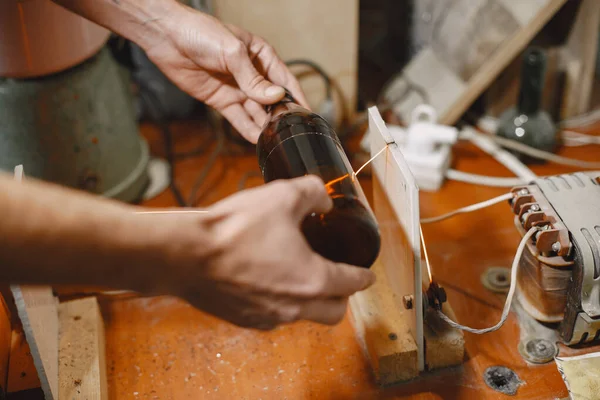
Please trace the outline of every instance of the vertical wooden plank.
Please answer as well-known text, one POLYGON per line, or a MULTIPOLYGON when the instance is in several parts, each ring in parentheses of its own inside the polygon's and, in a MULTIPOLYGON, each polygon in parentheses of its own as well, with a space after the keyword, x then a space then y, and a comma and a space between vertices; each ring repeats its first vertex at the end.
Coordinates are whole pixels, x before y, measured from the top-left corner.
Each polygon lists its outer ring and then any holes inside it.
MULTIPOLYGON (((431 39, 426 47, 421 50, 403 71, 403 77, 398 81, 409 81, 413 86, 406 98, 393 109, 403 120, 408 121, 416 102, 429 103, 436 109, 441 124, 453 125, 491 83, 527 45, 561 7, 565 4, 567 0, 541 0, 516 2, 507 0, 455 0, 446 2, 442 12, 438 12, 430 34, 431 39)), ((391 98, 395 86, 391 84, 386 97, 391 98)))
POLYGON ((565 99, 561 117, 568 118, 585 112, 589 110, 595 70, 598 45, 598 34, 600 23, 600 2, 596 0, 582 0, 574 25, 564 49, 564 57, 566 68, 566 81, 565 99))
POLYGON ((87 298, 65 302, 59 305, 60 336, 59 355, 59 399, 72 400, 108 400, 105 353, 105 346, 104 325, 96 297, 87 298))
POLYGON ((387 143, 385 155, 374 160, 372 164, 374 179, 375 214, 381 226, 382 244, 380 256, 385 268, 385 275, 395 296, 398 309, 403 310, 402 299, 404 295, 414 295, 414 309, 404 311, 411 316, 407 319, 418 350, 419 371, 424 369, 423 317, 420 311, 422 306, 422 299, 420 295, 422 291, 421 258, 419 222, 419 189, 398 146, 394 141, 376 107, 371 107, 369 111, 369 132, 371 143, 371 155, 377 154, 387 143))
POLYGON ((40 286, 11 286, 19 317, 22 323, 24 332, 31 351, 46 400, 54 400, 58 398, 58 323, 57 302, 50 287, 40 286))

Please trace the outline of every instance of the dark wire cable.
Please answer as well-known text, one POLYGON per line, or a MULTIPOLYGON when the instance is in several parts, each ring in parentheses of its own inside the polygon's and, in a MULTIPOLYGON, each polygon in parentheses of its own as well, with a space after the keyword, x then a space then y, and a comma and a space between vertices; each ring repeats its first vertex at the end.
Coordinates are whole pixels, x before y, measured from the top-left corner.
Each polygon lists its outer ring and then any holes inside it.
POLYGON ((319 65, 314 62, 310 60, 304 59, 293 59, 286 62, 286 66, 301 65, 307 66, 316 72, 322 77, 325 84, 326 91, 326 95, 327 99, 332 99, 332 84, 331 80, 329 76, 319 65))
POLYGON ((194 207, 196 202, 198 191, 204 183, 209 173, 224 149, 226 140, 222 122, 215 116, 214 111, 210 110, 208 112, 209 120, 215 131, 217 142, 215 148, 209 157, 204 167, 196 179, 192 187, 187 205, 190 207, 194 207))

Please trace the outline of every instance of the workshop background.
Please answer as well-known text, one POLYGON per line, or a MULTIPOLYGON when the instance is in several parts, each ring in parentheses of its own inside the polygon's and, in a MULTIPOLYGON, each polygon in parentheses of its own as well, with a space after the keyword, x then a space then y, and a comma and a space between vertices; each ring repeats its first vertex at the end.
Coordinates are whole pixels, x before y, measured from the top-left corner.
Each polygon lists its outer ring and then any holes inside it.
MULTIPOLYGON (((425 104, 435 117, 432 125, 457 128, 441 139, 434 138, 413 154, 407 144, 404 154, 420 188, 420 215, 429 217, 497 197, 526 184, 528 169, 541 176, 600 170, 600 3, 596 0, 537 0, 514 2, 507 0, 189 0, 184 3, 266 38, 299 79, 314 112, 324 117, 334 128, 355 170, 372 157, 368 110, 375 105, 388 126, 408 138, 415 108, 425 104)), ((557 265, 528 266, 530 286, 501 329, 486 335, 460 335, 460 362, 403 379, 402 365, 372 362, 372 347, 398 339, 395 332, 362 344, 350 315, 335 328, 302 322, 264 333, 237 328, 198 311, 177 299, 76 287, 18 288, 2 285, 0 315, 0 399, 57 397, 59 387, 77 398, 146 399, 194 398, 213 399, 499 399, 512 397, 531 399, 600 399, 596 376, 600 371, 597 342, 600 329, 594 316, 577 347, 560 339, 574 261, 566 255, 567 270, 549 271, 557 265), (86 327, 71 326, 83 314, 86 327), (380 374, 385 367, 394 370, 391 377, 380 374), (88 340, 91 346, 75 346, 79 340, 88 340), (71 357, 95 361, 70 363, 71 357)), ((178 89, 151 63, 139 47, 44 0, 0 1, 0 169, 11 174, 21 164, 25 175, 123 201, 151 207, 206 207, 242 189, 262 185, 255 146, 246 142, 221 116, 178 89)), ((511 279, 509 268, 523 231, 515 229, 514 212, 505 202, 437 225, 422 225, 434 274, 445 288, 456 319, 469 326, 489 326, 499 319, 511 279)), ((378 185, 368 165, 358 178, 370 201, 378 185)), ((588 211, 600 236, 600 216, 588 211)))

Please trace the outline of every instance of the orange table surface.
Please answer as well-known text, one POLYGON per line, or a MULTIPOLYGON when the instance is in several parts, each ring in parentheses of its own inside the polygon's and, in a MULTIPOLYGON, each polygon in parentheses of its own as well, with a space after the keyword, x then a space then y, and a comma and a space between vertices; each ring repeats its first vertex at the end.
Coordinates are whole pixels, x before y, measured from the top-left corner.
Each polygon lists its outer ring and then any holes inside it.
MULTIPOLYGON (((516 398, 544 400, 567 397, 568 393, 554 363, 538 366, 528 365, 518 353, 519 329, 515 316, 511 315, 503 328, 496 332, 480 336, 466 333, 466 358, 463 366, 427 374, 412 382, 385 389, 378 389, 348 319, 333 327, 303 322, 281 327, 268 333, 238 328, 207 315, 174 298, 162 297, 102 301, 102 307, 105 318, 109 391, 111 399, 451 399, 493 399, 507 397, 488 388, 481 376, 488 366, 503 365, 513 369, 525 384, 519 388, 516 398)), ((479 278, 486 268, 493 266, 510 266, 520 237, 513 225, 511 212, 505 203, 423 228, 436 279, 446 287, 449 299, 460 322, 477 327, 492 326, 499 318, 505 297, 486 291, 479 278)), ((210 174, 199 198, 199 206, 205 206, 237 191, 240 178, 249 171, 258 171, 256 157, 251 151, 243 155, 226 155, 220 158, 210 174)), ((505 193, 508 189, 490 188, 447 181, 438 193, 421 192, 421 217, 433 216, 505 193)), ((464 171, 497 176, 512 176, 503 166, 471 145, 459 143, 454 152, 456 160, 454 167, 464 171)), ((190 121, 173 126, 177 151, 189 150, 202 141, 201 134, 207 130, 202 124, 190 121)), ((186 196, 208 156, 204 155, 177 163, 177 181, 186 196)), ((587 160, 600 160, 599 145, 565 149, 561 154, 587 160)), ((144 126, 142 130, 155 154, 162 154, 160 136, 153 126, 144 126)), ((540 175, 570 172, 575 169, 548 164, 531 168, 540 175)), ((173 206, 175 202, 169 190, 145 204, 154 207, 173 206)), ((370 180, 365 174, 361 180, 366 194, 372 191, 370 180)), ((248 179, 248 187, 261 184, 261 177, 248 179)))

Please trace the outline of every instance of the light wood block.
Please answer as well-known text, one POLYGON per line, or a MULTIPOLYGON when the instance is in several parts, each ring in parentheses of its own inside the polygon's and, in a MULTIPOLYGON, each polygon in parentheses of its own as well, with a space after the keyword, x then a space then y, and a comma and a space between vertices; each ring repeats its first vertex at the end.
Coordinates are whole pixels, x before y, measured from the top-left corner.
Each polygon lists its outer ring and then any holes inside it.
POLYGON ((59 307, 60 334, 59 351, 59 399, 104 400, 108 398, 106 371, 104 325, 96 297, 89 297, 82 299, 61 303, 59 307))
MULTIPOLYGON (((465 343, 462 331, 450 327, 446 322, 442 320, 431 310, 429 310, 425 319, 425 327, 424 329, 426 364, 429 371, 463 364, 465 353, 465 343)), ((456 317, 449 302, 443 304, 442 311, 454 321, 456 317)))
POLYGON ((381 259, 378 259, 372 268, 375 273, 379 278, 373 286, 352 296, 350 300, 352 322, 358 337, 371 363, 375 377, 378 383, 383 386, 409 380, 418 376, 417 347, 407 320, 407 313, 398 308, 396 300, 389 286, 381 259))

